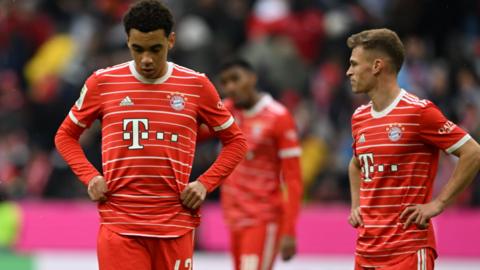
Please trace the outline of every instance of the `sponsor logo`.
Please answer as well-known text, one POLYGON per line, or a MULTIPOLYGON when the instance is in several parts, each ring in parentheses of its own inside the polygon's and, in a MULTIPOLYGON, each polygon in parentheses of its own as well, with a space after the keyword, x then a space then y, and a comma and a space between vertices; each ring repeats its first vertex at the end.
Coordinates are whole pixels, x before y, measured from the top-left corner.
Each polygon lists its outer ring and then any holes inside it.
POLYGON ((438 131, 439 134, 446 134, 450 133, 454 130, 456 126, 453 122, 449 121, 447 121, 438 131))
POLYGON ((122 106, 129 106, 134 105, 133 101, 131 100, 129 96, 126 96, 120 103, 119 105, 122 106))
POLYGON ((361 134, 359 139, 358 142, 359 143, 364 143, 366 141, 365 136, 364 134, 361 134))

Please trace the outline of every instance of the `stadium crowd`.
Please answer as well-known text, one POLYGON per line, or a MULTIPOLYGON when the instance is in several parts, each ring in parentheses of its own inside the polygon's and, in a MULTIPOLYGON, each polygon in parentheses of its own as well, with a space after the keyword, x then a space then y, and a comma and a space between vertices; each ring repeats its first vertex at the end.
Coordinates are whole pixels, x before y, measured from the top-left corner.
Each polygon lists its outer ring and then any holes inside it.
MULTIPOLYGON (((371 27, 388 27, 398 32, 406 47, 406 60, 399 76, 400 85, 419 96, 434 101, 452 121, 458 123, 479 141, 480 135, 480 1, 354 0, 166 0, 176 19, 177 42, 170 55, 172 61, 205 73, 212 79, 216 78, 219 62, 232 55, 240 55, 251 62, 259 73, 259 88, 270 93, 288 107, 294 115, 300 132, 303 150, 302 165, 305 187, 305 201, 319 203, 347 203, 349 199, 347 169, 351 156, 350 117, 355 107, 366 102, 365 98, 352 95, 345 73, 348 63, 349 51, 345 43, 346 37, 355 32, 371 27)), ((0 0, 0 185, 1 197, 11 199, 38 198, 87 199, 86 190, 54 149, 53 138, 57 128, 78 96, 84 80, 97 69, 130 60, 121 23, 121 17, 132 1, 128 0, 102 0, 94 1, 72 0, 0 0)), ((100 130, 98 125, 81 138, 88 158, 100 169, 101 159, 99 143, 100 130)), ((213 160, 211 152, 216 150, 216 143, 206 143, 198 146, 192 177, 198 176, 213 160)), ((480 206, 480 181, 475 181, 456 203, 463 206, 480 206)), ((437 178, 438 187, 447 181, 455 161, 452 157, 443 155, 437 178)))

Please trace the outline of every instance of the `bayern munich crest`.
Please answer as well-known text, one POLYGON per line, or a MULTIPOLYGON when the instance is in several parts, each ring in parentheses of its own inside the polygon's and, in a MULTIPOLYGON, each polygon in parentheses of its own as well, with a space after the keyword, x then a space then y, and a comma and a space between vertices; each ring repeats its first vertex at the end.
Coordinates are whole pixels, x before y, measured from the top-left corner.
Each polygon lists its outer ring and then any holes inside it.
POLYGON ((390 124, 389 127, 386 128, 386 130, 388 134, 389 139, 394 142, 399 141, 402 136, 404 129, 405 128, 401 126, 401 124, 396 123, 394 124, 390 124))
POLYGON ((179 93, 176 93, 174 94, 166 96, 170 99, 170 105, 174 110, 179 111, 183 110, 185 107, 185 103, 187 99, 186 97, 179 93))

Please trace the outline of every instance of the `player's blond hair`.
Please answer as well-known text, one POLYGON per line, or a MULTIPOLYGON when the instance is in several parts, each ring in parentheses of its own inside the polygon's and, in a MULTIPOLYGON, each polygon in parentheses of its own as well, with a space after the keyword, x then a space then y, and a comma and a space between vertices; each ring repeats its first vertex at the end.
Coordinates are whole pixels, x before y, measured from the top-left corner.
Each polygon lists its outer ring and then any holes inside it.
POLYGON ((367 30, 351 35, 347 40, 347 44, 350 49, 355 49, 353 48, 360 46, 364 48, 362 49, 377 51, 385 54, 391 59, 391 63, 394 70, 395 70, 397 74, 400 70, 404 60, 405 50, 402 42, 398 36, 395 32, 389 29, 386 28, 376 29, 367 30))

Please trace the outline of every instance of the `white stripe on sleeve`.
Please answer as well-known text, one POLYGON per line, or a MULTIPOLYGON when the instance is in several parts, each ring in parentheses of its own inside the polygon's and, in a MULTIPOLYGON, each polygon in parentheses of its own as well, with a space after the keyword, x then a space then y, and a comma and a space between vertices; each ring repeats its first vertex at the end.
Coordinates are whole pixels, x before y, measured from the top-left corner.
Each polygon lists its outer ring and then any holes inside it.
POLYGON ((468 134, 461 139, 447 149, 445 151, 450 154, 455 151, 466 143, 472 137, 468 134))
POLYGON ((233 116, 230 116, 230 117, 226 122, 219 126, 213 127, 213 129, 215 132, 227 129, 228 128, 234 123, 234 120, 233 116))
POLYGON ((71 110, 69 113, 69 115, 70 119, 77 125, 83 128, 86 128, 86 125, 85 124, 80 122, 75 116, 71 110))
POLYGON ((282 158, 297 157, 301 155, 301 151, 302 152, 300 147, 291 147, 293 148, 289 148, 281 149, 278 153, 279 157, 282 158))

